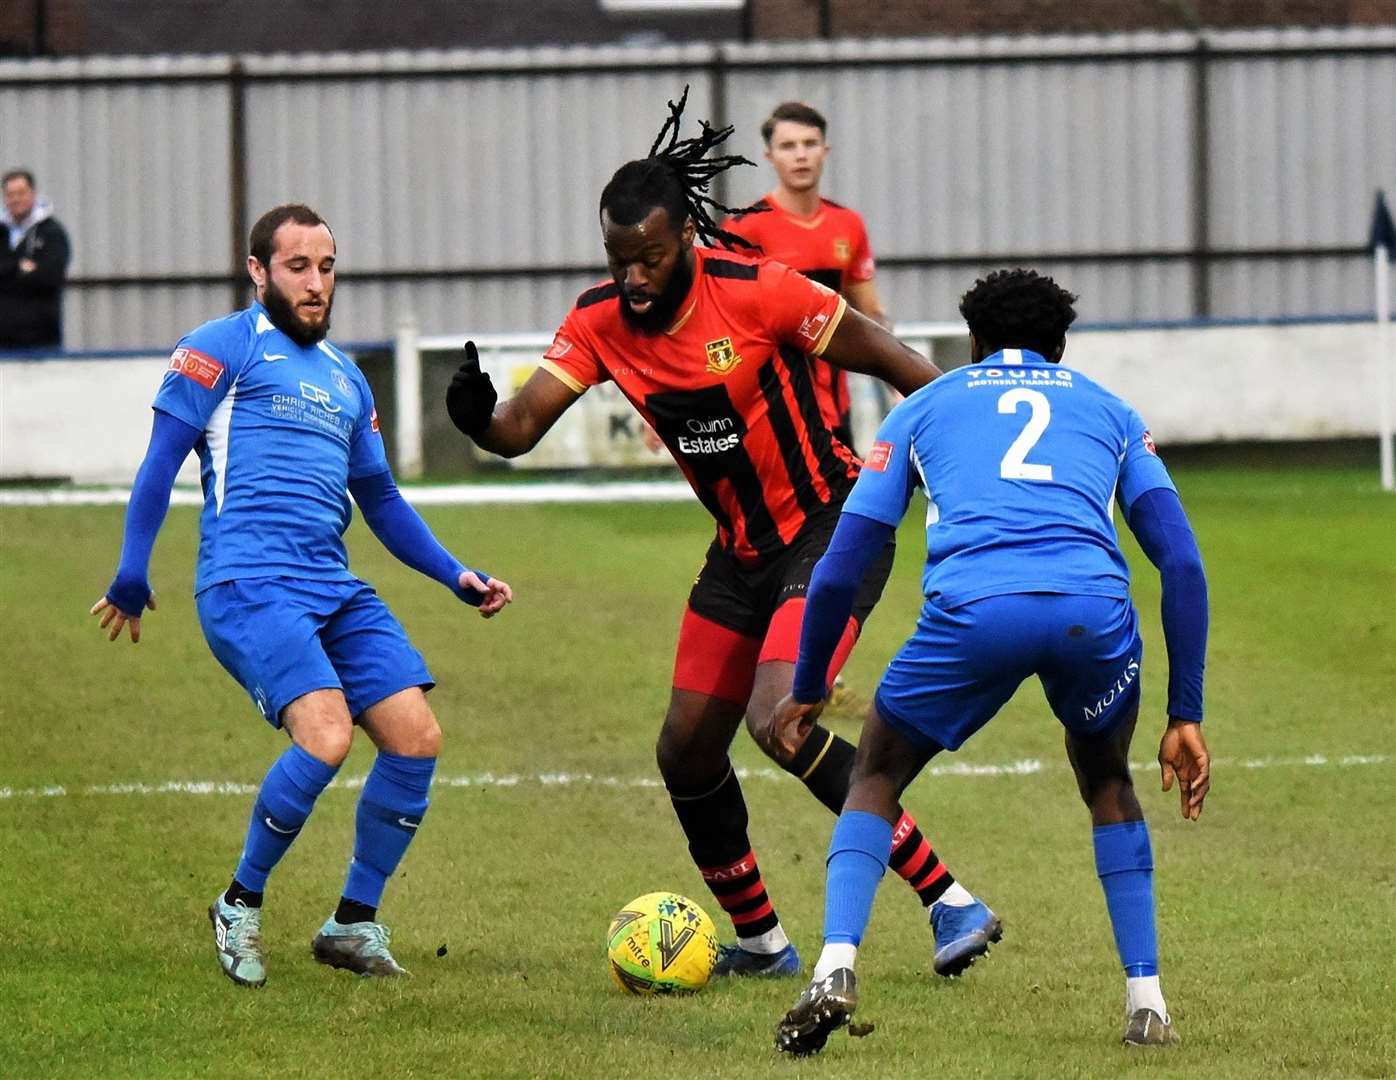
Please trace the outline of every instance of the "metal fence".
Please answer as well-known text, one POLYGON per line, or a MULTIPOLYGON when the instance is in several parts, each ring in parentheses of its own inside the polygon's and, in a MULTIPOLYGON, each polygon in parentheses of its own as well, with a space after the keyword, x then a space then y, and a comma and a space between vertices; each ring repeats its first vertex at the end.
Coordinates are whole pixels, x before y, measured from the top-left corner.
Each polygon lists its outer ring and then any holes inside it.
MULTIPOLYGON (((290 198, 311 202, 334 224, 341 254, 336 338, 388 339, 409 316, 424 333, 550 331, 580 290, 602 273, 595 199, 615 166, 646 151, 665 114, 664 101, 691 83, 690 117, 737 124, 734 147, 760 161, 759 122, 778 100, 800 97, 831 117, 826 194, 863 211, 879 260, 879 283, 897 318, 944 321, 973 275, 1000 264, 1034 263, 1079 291, 1088 322, 1328 314, 1371 310, 1363 240, 1375 188, 1396 189, 1396 27, 1341 30, 367 54, 130 58, 0 63, 0 118, 5 162, 31 166, 73 238, 75 255, 66 307, 69 347, 156 346, 245 300, 244 239, 256 212, 290 198)), ((771 185, 765 167, 735 173, 719 193, 735 203, 752 200, 771 185)))

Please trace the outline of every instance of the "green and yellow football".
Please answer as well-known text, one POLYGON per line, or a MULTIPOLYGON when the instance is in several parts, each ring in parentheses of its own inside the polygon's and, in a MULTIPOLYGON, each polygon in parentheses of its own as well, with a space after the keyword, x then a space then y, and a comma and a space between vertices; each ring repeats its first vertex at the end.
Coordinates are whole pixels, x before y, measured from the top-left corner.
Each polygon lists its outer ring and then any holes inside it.
POLYGON ((703 909, 687 897, 667 892, 653 892, 635 899, 611 917, 607 935, 607 950, 610 971, 617 984, 628 993, 643 995, 699 991, 709 981, 718 952, 715 924, 703 909))

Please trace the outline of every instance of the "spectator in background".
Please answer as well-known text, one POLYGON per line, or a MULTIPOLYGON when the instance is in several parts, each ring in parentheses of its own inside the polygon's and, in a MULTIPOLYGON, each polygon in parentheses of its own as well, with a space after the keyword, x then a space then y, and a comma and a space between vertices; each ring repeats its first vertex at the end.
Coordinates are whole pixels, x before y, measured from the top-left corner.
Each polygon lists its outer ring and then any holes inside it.
POLYGON ((25 348, 56 347, 62 344, 61 295, 70 254, 68 237, 47 200, 36 195, 33 173, 23 169, 12 169, 3 175, 4 210, 0 217, 0 235, 0 348, 25 348))

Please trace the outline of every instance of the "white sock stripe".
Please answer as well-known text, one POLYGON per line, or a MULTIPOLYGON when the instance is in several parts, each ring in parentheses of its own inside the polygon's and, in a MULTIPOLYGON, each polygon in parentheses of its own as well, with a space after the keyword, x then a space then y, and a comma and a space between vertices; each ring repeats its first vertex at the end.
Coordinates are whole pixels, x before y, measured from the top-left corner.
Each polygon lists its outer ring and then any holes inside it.
POLYGON ((838 968, 847 968, 851 970, 855 968, 858 946, 846 943, 825 943, 812 975, 812 981, 818 981, 828 977, 838 968))
POLYGON ((1132 1013, 1141 1008, 1151 1008, 1165 1023, 1169 1021, 1169 1015, 1163 995, 1159 975, 1149 976, 1126 977, 1126 1008, 1128 1013, 1132 1013))
POLYGON ((762 934, 749 937, 738 936, 738 942, 743 949, 749 952, 764 954, 771 954, 778 953, 789 946, 790 942, 781 924, 777 922, 776 926, 762 934))
MULTIPOLYGON (((159 782, 134 782, 71 786, 54 784, 29 787, 0 786, 0 800, 82 796, 231 795, 243 796, 258 793, 261 785, 231 781, 172 780, 159 782)), ((519 786, 572 787, 594 786, 621 789, 663 789, 663 782, 658 777, 601 775, 585 772, 483 773, 436 776, 433 789, 469 787, 515 787, 519 786)), ((1313 754, 1296 757, 1227 759, 1213 759, 1213 769, 1262 770, 1285 768, 1386 766, 1396 762, 1396 754, 1354 754, 1333 756, 1313 754)), ((1069 771, 1065 763, 1047 764, 1035 758, 1000 764, 951 764, 930 766, 923 773, 934 777, 989 777, 1024 776, 1069 771)), ((789 773, 772 767, 736 770, 739 780, 783 780, 789 773)), ((366 781, 366 776, 337 777, 326 789, 360 789, 366 781)), ((1131 769, 1138 774, 1154 769, 1154 762, 1131 762, 1131 769)))

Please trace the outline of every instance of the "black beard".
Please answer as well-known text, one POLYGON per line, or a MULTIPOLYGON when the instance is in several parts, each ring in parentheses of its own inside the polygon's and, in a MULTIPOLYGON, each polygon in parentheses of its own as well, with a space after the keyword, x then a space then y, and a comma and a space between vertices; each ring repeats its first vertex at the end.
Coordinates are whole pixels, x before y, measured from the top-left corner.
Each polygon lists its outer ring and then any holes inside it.
POLYGON ((680 306, 690 290, 693 279, 693 270, 687 257, 681 255, 665 289, 655 300, 648 312, 638 313, 631 308, 622 285, 618 301, 623 321, 634 331, 649 336, 657 335, 665 331, 672 324, 680 306))
POLYGON ((314 346, 327 336, 330 325, 330 314, 332 299, 326 303, 324 321, 318 326, 313 328, 304 323, 295 313, 293 306, 284 294, 276 288, 268 277, 262 301, 272 323, 301 347, 314 346))

